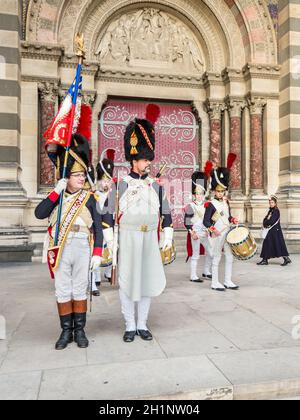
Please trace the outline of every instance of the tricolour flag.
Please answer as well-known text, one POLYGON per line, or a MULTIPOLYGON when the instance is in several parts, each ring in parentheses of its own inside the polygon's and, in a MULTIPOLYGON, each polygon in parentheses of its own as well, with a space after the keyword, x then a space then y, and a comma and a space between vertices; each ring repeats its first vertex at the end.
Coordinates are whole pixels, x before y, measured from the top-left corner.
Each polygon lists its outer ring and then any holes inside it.
MULTIPOLYGON (((46 141, 45 145, 47 150, 49 145, 59 145, 65 147, 67 146, 68 133, 71 122, 71 113, 72 105, 75 89, 76 79, 75 79, 68 91, 67 95, 62 104, 50 127, 46 131, 43 136, 46 141)), ((81 112, 82 90, 82 77, 80 77, 80 81, 79 86, 74 120, 72 133, 75 134, 77 130, 81 112)))

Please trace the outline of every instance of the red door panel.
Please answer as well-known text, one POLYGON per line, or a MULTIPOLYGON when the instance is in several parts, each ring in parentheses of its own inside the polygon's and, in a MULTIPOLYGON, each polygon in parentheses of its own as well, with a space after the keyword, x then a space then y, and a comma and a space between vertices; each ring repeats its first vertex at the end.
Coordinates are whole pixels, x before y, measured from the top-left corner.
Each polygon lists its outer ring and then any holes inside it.
MULTIPOLYGON (((168 166, 163 177, 164 183, 171 205, 174 224, 175 229, 183 229, 183 211, 186 204, 190 199, 191 182, 190 179, 193 171, 198 168, 198 160, 199 152, 198 148, 199 140, 199 127, 196 119, 192 111, 191 105, 174 103, 174 104, 158 102, 161 111, 160 116, 156 124, 156 157, 152 169, 152 176, 156 175, 163 164, 167 162, 168 166)), ((140 118, 144 118, 146 113, 146 108, 149 102, 109 99, 101 114, 99 122, 99 136, 100 154, 104 149, 111 148, 116 150, 115 164, 117 169, 124 175, 129 172, 129 166, 124 157, 123 138, 127 124, 136 117, 140 118)))

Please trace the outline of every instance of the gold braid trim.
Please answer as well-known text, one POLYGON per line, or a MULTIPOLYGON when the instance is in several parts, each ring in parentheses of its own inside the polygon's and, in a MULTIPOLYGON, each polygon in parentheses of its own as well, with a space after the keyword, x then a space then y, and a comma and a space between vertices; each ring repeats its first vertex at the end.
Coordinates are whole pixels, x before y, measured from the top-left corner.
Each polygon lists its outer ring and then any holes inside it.
POLYGON ((140 129, 149 147, 153 152, 154 150, 153 146, 150 140, 146 131, 142 125, 138 124, 138 126, 140 129))

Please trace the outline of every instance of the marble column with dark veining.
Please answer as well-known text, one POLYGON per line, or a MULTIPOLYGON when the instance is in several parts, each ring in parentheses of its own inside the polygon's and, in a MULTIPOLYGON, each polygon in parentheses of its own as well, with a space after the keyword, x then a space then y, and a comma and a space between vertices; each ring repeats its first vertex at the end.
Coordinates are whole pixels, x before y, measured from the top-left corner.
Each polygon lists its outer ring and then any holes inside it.
POLYGON ((42 136, 44 132, 48 129, 52 122, 55 116, 58 87, 56 83, 50 82, 43 82, 38 85, 40 101, 40 113, 41 111, 40 122, 41 125, 40 130, 40 144, 39 151, 40 149, 39 164, 39 184, 40 188, 48 188, 54 185, 55 179, 55 171, 54 166, 47 154, 45 148, 45 142, 42 136))
POLYGON ((213 164, 217 166, 221 165, 222 155, 222 113, 224 110, 224 104, 220 103, 213 102, 207 101, 206 104, 206 108, 209 115, 210 121, 210 159, 213 164))
POLYGON ((263 149, 263 110, 266 103, 261 99, 248 99, 248 101, 250 112, 250 186, 252 194, 258 194, 263 193, 264 187, 264 172, 263 149))
POLYGON ((232 193, 236 195, 242 195, 242 130, 242 111, 245 106, 245 101, 229 100, 227 103, 227 107, 229 112, 230 120, 230 152, 236 154, 237 157, 235 161, 231 170, 230 183, 230 188, 232 193))

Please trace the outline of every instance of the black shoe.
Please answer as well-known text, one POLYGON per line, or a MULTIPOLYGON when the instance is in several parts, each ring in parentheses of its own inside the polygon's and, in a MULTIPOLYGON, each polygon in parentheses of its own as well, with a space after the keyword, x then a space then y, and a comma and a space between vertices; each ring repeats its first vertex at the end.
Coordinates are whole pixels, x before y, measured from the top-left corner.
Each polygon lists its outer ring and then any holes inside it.
POLYGON ((150 331, 148 330, 137 330, 137 335, 141 337, 141 338, 146 341, 150 341, 154 338, 153 337, 150 331))
POLYGON ((85 334, 84 329, 84 328, 86 324, 86 313, 74 313, 74 340, 77 344, 79 348, 87 348, 89 344, 89 342, 85 334))
POLYGON ((224 288, 211 288, 213 291, 224 292, 227 290, 224 288))
POLYGON ((127 343, 133 342, 135 338, 136 332, 137 331, 125 331, 123 338, 123 341, 127 343))
POLYGON ((284 257, 284 262, 280 265, 282 266, 286 266, 291 263, 292 263, 291 259, 288 257, 284 257))
POLYGON ((70 315, 60 316, 60 322, 62 330, 61 334, 58 340, 55 345, 55 349, 58 350, 62 350, 66 348, 68 344, 72 343, 73 341, 73 321, 72 314, 68 314, 70 315))
POLYGON ((99 286, 100 288, 101 282, 97 282, 99 281, 95 282, 95 284, 98 288, 99 286))
POLYGON ((100 296, 100 291, 98 290, 94 290, 93 292, 92 290, 92 295, 97 297, 100 296))
POLYGON ((198 278, 194 280, 192 279, 189 280, 192 282, 199 283, 203 283, 204 281, 202 279, 198 278))
POLYGON ((225 285, 225 289, 230 290, 239 290, 239 286, 231 287, 229 287, 225 285))
POLYGON ((263 259, 264 260, 262 260, 258 263, 256 264, 260 266, 266 265, 269 265, 268 261, 263 259))
POLYGON ((104 276, 104 277, 107 281, 111 283, 111 277, 109 277, 105 275, 104 276))
POLYGON ((202 278, 211 280, 212 279, 212 275, 208 274, 209 275, 203 274, 202 273, 202 278))

